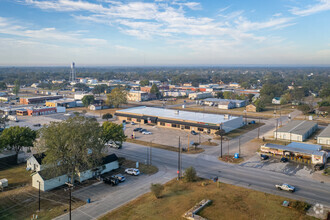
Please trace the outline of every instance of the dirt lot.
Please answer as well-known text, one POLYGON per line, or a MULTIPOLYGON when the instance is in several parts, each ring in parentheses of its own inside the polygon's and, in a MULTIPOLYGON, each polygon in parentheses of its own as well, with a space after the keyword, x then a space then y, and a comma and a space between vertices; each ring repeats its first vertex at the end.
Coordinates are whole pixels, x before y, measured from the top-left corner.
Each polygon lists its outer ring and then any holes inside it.
MULTIPOLYGON (((281 206, 282 202, 289 199, 278 196, 239 187, 222 183, 218 184, 208 180, 202 180, 191 183, 178 182, 174 180, 164 185, 165 187, 162 198, 156 199, 152 193, 148 193, 104 216, 101 220, 112 219, 183 219, 182 215, 197 203, 204 199, 208 199, 212 200, 212 204, 203 209, 199 214, 201 216, 211 220, 214 219, 313 219, 305 214, 305 211, 299 211, 294 208, 290 208, 281 206)), ((296 202, 289 200, 292 204, 296 202)))

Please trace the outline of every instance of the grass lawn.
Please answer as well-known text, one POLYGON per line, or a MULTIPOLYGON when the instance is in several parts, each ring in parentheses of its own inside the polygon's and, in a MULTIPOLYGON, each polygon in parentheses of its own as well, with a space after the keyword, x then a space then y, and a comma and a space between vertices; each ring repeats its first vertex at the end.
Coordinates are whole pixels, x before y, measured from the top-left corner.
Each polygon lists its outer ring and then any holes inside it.
MULTIPOLYGON (((178 148, 176 147, 165 145, 154 143, 149 142, 140 140, 127 138, 126 141, 127 142, 138 144, 151 147, 158 148, 171 151, 178 152, 178 148)), ((197 154, 205 151, 204 150, 204 149, 196 147, 198 148, 195 149, 194 147, 190 147, 189 151, 183 151, 183 153, 192 154, 197 154)))
POLYGON ((264 123, 256 123, 254 124, 248 124, 240 128, 234 130, 226 134, 225 136, 229 138, 234 138, 242 135, 248 132, 258 128, 264 125, 264 123))
MULTIPOLYGON (((151 175, 158 172, 158 168, 156 166, 148 165, 141 163, 139 163, 139 169, 141 173, 151 175)), ((118 172, 124 173, 125 168, 129 168, 137 166, 136 165, 136 161, 126 160, 125 158, 121 157, 119 159, 119 163, 121 167, 122 168, 124 168, 118 172)))
POLYGON ((224 162, 234 163, 236 164, 240 163, 244 161, 244 158, 243 157, 235 158, 234 159, 234 155, 223 155, 222 159, 220 156, 218 159, 224 162))
MULTIPOLYGON (((8 179, 9 186, 4 191, 0 193, 0 220, 23 219, 30 219, 32 215, 37 213, 38 207, 38 190, 31 186, 31 182, 32 178, 29 172, 25 170, 26 164, 20 164, 22 165, 13 166, 0 170, 0 178, 4 178, 8 179)), ((40 219, 50 219, 66 212, 68 212, 68 192, 64 192, 64 189, 59 189, 48 192, 41 192, 41 210, 38 214, 40 219)), ((73 198, 73 208, 76 208, 86 203, 73 198)))
POLYGON ((123 219, 130 219, 134 220, 143 219, 152 219, 156 220, 163 219, 185 219, 181 216, 197 203, 204 199, 208 199, 212 200, 212 204, 204 208, 199 214, 201 216, 211 220, 226 219, 275 219, 315 219, 305 215, 305 212, 300 212, 293 208, 289 208, 281 206, 282 202, 289 199, 278 196, 239 187, 222 183, 218 184, 208 180, 202 180, 192 183, 184 183, 173 180, 166 184, 162 198, 156 199, 152 193, 148 193, 143 195, 123 206, 111 212, 100 218, 101 220, 112 219, 120 220, 123 219))

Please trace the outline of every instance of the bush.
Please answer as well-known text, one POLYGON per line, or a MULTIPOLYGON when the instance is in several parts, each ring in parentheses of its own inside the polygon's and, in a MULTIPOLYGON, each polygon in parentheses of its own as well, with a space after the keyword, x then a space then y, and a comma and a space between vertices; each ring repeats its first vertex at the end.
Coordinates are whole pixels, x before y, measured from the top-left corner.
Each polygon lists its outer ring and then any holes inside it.
POLYGON ((197 177, 196 174, 196 170, 192 167, 190 167, 185 170, 183 178, 185 182, 192 182, 196 181, 197 177))
POLYGON ((160 184, 159 183, 155 184, 152 183, 150 188, 151 190, 151 191, 157 199, 160 198, 161 198, 163 190, 164 190, 164 186, 160 184))
POLYGON ((295 208, 297 211, 305 213, 303 212, 305 212, 310 208, 310 204, 307 203, 303 201, 295 201, 291 203, 291 207, 295 208))

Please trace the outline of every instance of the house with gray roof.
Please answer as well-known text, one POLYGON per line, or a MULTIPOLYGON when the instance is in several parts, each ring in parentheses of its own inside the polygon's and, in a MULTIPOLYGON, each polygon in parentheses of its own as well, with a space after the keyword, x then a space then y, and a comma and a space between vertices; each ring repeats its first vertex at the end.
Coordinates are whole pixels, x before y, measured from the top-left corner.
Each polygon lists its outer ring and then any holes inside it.
POLYGON ((318 127, 317 123, 310 121, 305 121, 295 120, 290 122, 286 125, 274 131, 274 137, 278 139, 280 139, 292 141, 303 141, 310 137, 317 129, 318 127))

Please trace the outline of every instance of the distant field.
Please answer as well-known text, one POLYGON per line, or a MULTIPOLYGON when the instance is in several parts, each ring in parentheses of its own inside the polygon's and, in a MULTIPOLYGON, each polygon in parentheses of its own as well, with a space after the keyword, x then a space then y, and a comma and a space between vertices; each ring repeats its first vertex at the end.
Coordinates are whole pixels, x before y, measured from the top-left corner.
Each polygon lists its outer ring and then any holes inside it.
POLYGON ((166 184, 162 199, 156 199, 154 195, 150 193, 145 194, 99 219, 103 220, 112 219, 120 220, 129 219, 137 220, 140 219, 163 220, 185 219, 181 216, 197 203, 204 199, 208 199, 212 200, 212 204, 201 211, 199 215, 211 220, 226 219, 258 219, 262 220, 293 219, 315 219, 308 216, 302 211, 301 212, 293 208, 289 208, 281 206, 282 202, 289 199, 278 196, 239 187, 222 183, 217 188, 217 184, 209 180, 202 180, 192 183, 185 183, 174 180, 166 184), (204 181, 207 186, 201 186, 204 181))

